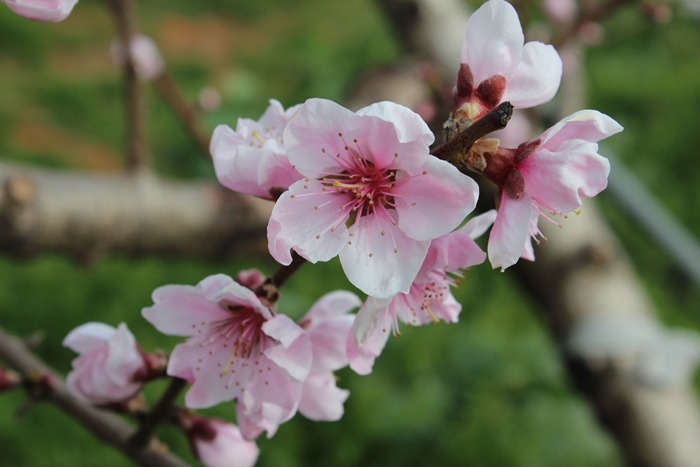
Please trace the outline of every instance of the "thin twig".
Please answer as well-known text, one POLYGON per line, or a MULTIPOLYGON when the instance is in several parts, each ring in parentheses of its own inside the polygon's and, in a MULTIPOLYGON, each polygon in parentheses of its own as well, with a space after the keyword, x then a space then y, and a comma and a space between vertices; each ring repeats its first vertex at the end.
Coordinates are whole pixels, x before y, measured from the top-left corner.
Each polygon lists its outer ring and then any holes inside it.
POLYGON ((504 102, 481 118, 477 120, 470 126, 456 135, 451 139, 431 150, 431 154, 441 159, 449 161, 456 155, 466 153, 477 140, 492 132, 505 128, 512 115, 513 107, 509 102, 504 102))
POLYGON ((84 426, 89 432, 118 449, 141 465, 152 467, 186 467, 186 463, 176 456, 166 450, 163 445, 154 440, 146 446, 140 447, 135 446, 130 440, 134 432, 134 428, 119 418, 73 397, 67 390, 63 380, 49 367, 28 349, 22 339, 12 335, 0 328, 0 359, 4 360, 25 379, 37 380, 39 375, 50 382, 41 395, 42 399, 54 403, 65 412, 84 426))
POLYGON ((187 384, 184 379, 174 378, 161 397, 141 424, 138 430, 130 440, 136 446, 146 446, 151 440, 158 426, 169 417, 174 408, 174 404, 180 392, 187 384))
POLYGON ((152 81, 155 87, 167 103, 168 103, 187 131, 201 149, 205 156, 209 159, 209 138, 202 126, 196 109, 186 99, 176 83, 168 73, 165 71, 152 81))
POLYGON ((609 0, 609 1, 582 9, 573 24, 552 40, 552 45, 558 50, 568 42, 576 37, 580 29, 584 24, 592 22, 597 22, 602 20, 609 16, 622 6, 636 2, 638 0, 609 0))
POLYGON ((148 161, 144 135, 143 100, 142 90, 136 71, 131 49, 131 40, 135 32, 133 6, 132 0, 108 0, 114 15, 118 34, 124 50, 124 59, 123 72, 125 89, 126 109, 127 165, 132 172, 147 167, 148 161))

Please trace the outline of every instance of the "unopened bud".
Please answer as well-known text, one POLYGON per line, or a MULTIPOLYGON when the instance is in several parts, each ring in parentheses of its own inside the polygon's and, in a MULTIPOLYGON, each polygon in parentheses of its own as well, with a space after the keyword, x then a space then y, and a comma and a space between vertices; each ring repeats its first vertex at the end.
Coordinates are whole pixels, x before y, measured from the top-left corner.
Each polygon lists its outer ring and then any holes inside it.
POLYGON ((0 391, 10 389, 16 387, 21 382, 21 378, 19 374, 11 370, 3 368, 0 368, 0 391))

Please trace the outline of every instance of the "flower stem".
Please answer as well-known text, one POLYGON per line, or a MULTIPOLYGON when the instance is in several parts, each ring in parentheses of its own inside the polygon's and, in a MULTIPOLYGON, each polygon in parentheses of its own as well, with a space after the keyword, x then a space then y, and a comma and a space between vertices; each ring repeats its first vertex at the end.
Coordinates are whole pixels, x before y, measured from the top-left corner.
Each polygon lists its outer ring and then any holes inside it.
POLYGON ((440 159, 452 162, 454 156, 461 154, 465 154, 477 140, 494 131, 505 128, 512 115, 513 107, 509 102, 504 102, 476 121, 471 125, 456 135, 451 139, 431 150, 432 154, 440 159))
POLYGON ((130 441, 134 446, 147 446, 159 424, 169 416, 176 398, 187 383, 184 379, 174 378, 161 397, 151 410, 148 416, 144 419, 136 433, 132 437, 130 441))

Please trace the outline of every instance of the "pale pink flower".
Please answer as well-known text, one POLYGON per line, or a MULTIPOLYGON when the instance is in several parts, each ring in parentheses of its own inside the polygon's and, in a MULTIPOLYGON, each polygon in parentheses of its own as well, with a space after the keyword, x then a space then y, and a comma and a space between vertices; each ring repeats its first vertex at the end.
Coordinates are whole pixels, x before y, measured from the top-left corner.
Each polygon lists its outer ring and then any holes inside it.
POLYGON ((104 404, 126 400, 133 396, 141 390, 143 384, 137 380, 138 374, 147 370, 145 361, 134 337, 129 330, 126 324, 122 323, 117 328, 101 323, 91 322, 82 325, 70 332, 63 341, 63 345, 80 354, 72 363, 73 368, 67 378, 67 387, 74 396, 95 404, 104 404))
POLYGON ((274 199, 294 182, 302 178, 288 160, 282 137, 283 132, 289 120, 296 112, 298 105, 285 110, 277 100, 271 99, 269 107, 258 121, 245 118, 238 119, 235 131, 227 125, 219 125, 215 128, 210 145, 210 149, 217 178, 221 184, 232 190, 268 199, 274 199))
POLYGON ((502 102, 509 101, 515 108, 528 108, 547 102, 553 97, 559 87, 562 71, 561 61, 555 49, 551 46, 535 41, 524 43, 524 35, 515 9, 505 0, 489 0, 472 15, 467 23, 461 57, 461 64, 454 93, 455 113, 454 117, 461 119, 476 120, 502 102))
POLYGON ((194 452, 198 459, 207 467, 252 467, 256 462, 259 455, 259 449, 253 441, 248 441, 243 437, 240 429, 235 425, 219 419, 207 419, 203 417, 196 417, 187 431, 194 452))
POLYGON ((268 246, 273 257, 282 264, 291 264, 290 248, 311 262, 326 261, 338 255, 349 281, 368 295, 387 298, 400 291, 407 292, 425 257, 431 240, 453 230, 475 206, 479 188, 472 179, 462 174, 452 165, 429 155, 429 146, 435 138, 423 120, 411 110, 394 103, 382 102, 366 107, 355 113, 331 101, 311 98, 299 110, 285 130, 284 139, 290 161, 305 178, 292 184, 274 206, 268 228, 268 246))
POLYGON ((59 22, 66 18, 71 12, 78 0, 3 0, 8 7, 14 12, 19 15, 32 20, 44 22, 59 22))
POLYGON ((359 311, 353 327, 353 339, 348 342, 347 350, 350 355, 350 367, 360 374, 368 374, 371 370, 374 359, 381 353, 391 331, 395 335, 399 335, 399 321, 409 325, 418 326, 433 322, 443 321, 452 323, 457 322, 461 307, 450 292, 450 287, 456 285, 455 279, 447 273, 458 276, 460 270, 482 263, 487 256, 473 240, 483 234, 492 224, 496 216, 496 211, 492 210, 470 220, 460 229, 433 240, 425 260, 408 293, 400 293, 390 298, 381 298, 369 297, 359 311))
MULTIPOLYGON (((138 78, 143 81, 150 81, 155 79, 164 73, 165 69, 165 63, 156 43, 150 38, 142 34, 136 34, 131 37, 130 44, 130 50, 131 58, 135 72, 138 78)), ((127 52, 122 41, 114 40, 110 48, 110 53, 113 63, 118 67, 123 67, 127 59, 127 52)))
POLYGON ((143 309, 143 316, 162 332, 170 335, 191 336, 188 340, 176 346, 170 357, 167 371, 169 375, 185 379, 192 385, 185 397, 186 406, 193 408, 209 407, 222 402, 235 399, 238 407, 237 415, 245 437, 250 440, 259 434, 246 431, 241 420, 246 417, 258 420, 257 425, 265 424, 266 429, 272 430, 292 417, 297 409, 301 395, 303 383, 311 370, 312 356, 311 343, 305 331, 285 315, 276 315, 262 303, 254 293, 227 276, 220 274, 206 278, 196 286, 169 285, 158 288, 153 292, 154 306, 143 309))
POLYGON ((359 298, 350 292, 336 291, 325 295, 318 300, 299 323, 307 332, 312 342, 313 364, 310 375, 305 381, 299 409, 300 413, 309 419, 330 421, 339 420, 344 413, 343 404, 349 395, 349 391, 337 388, 334 372, 348 365, 348 356, 346 350, 346 342, 351 330, 355 316, 349 312, 361 305, 359 298))
POLYGON ((582 198, 591 198, 606 188, 610 166, 607 159, 598 154, 598 141, 621 131, 622 127, 610 117, 594 110, 582 110, 565 118, 546 131, 536 140, 522 144, 516 149, 500 149, 494 154, 486 154, 487 167, 484 174, 501 187, 498 214, 491 232, 488 247, 489 260, 494 268, 504 269, 516 263, 519 257, 534 258, 529 236, 535 239, 540 234, 537 223, 540 214, 551 221, 548 215, 564 214, 581 207, 582 198))

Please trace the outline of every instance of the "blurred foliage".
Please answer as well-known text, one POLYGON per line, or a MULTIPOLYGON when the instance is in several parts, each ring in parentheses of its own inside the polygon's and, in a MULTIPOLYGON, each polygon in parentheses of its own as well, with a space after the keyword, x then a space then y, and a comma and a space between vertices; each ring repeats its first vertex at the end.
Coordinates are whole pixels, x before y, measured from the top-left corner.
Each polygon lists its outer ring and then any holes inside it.
MULTIPOLYGON (((351 389, 344 419, 336 423, 312 423, 299 416, 283 426, 272 440, 260 439, 260 466, 382 465, 616 466, 622 463, 613 444, 568 383, 550 339, 531 306, 508 277, 484 267, 469 271, 456 296, 464 306, 460 324, 402 328, 403 336, 391 341, 368 378, 340 371, 340 386, 351 389)), ((223 106, 204 117, 208 128, 261 114, 272 96, 288 106, 316 96, 340 100, 362 72, 400 60, 399 46, 371 1, 211 0, 204 2, 154 0, 140 4, 140 26, 160 44, 172 73, 190 99, 195 100, 203 87, 212 86, 222 94, 223 106)), ((53 25, 31 23, 1 9, 0 19, 0 103, 0 154, 21 162, 104 171, 118 170, 123 164, 121 82, 108 57, 113 24, 100 1, 82 0, 68 21, 53 25)), ((692 231, 700 232, 700 214, 693 203, 700 198, 700 166, 692 159, 700 141, 691 110, 700 104, 700 58, 695 49, 700 40, 699 22, 678 17, 666 26, 651 25, 634 12, 626 12, 606 23, 607 36, 602 46, 590 50, 588 64, 590 105, 617 118, 627 129, 609 144, 692 231)), ((256 266, 270 273, 275 265, 247 260, 219 265, 180 259, 109 259, 81 268, 59 257, 49 256, 23 262, 0 259, 0 323, 22 336, 41 328, 47 335, 38 352, 53 366, 67 372, 73 355, 60 344, 67 332, 84 321, 127 322, 145 349, 170 348, 178 340, 162 336, 140 316, 139 309, 151 304, 150 293, 166 283, 194 284, 207 275, 256 266)), ((39 402, 18 420, 14 415, 25 399, 22 393, 0 395, 0 449, 3 465, 42 467, 86 465, 129 466, 129 461, 98 441, 55 408, 39 402)), ((608 198, 603 206, 640 269, 659 308, 669 322, 698 328, 700 293, 608 198)), ((172 176, 213 178, 212 170, 154 91, 147 93, 148 133, 157 171, 172 176)), ((285 288, 280 310, 298 318, 323 293, 348 286, 336 261, 303 268, 285 288)), ((192 461, 185 440, 175 429, 165 427, 161 434, 177 453, 192 461)), ((207 412, 232 420, 233 405, 224 404, 207 412)), ((160 383, 148 387, 147 396, 152 402, 163 387, 160 383)))

